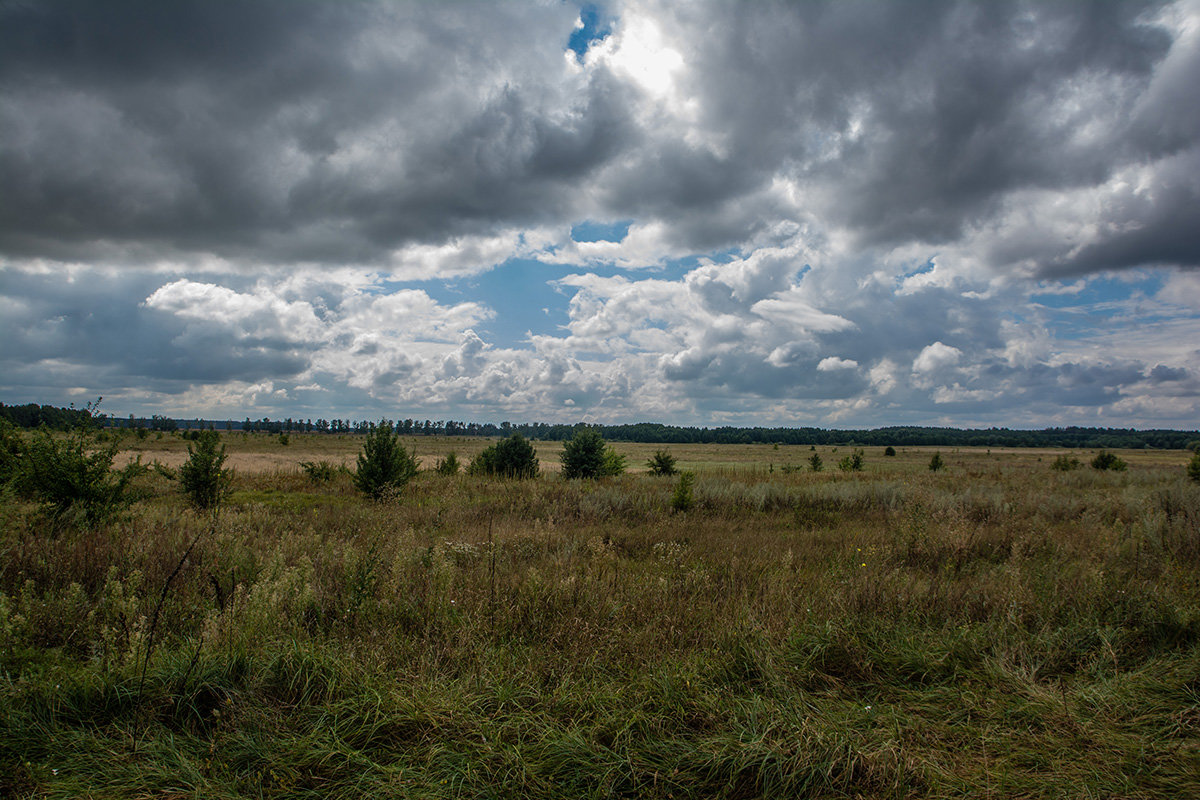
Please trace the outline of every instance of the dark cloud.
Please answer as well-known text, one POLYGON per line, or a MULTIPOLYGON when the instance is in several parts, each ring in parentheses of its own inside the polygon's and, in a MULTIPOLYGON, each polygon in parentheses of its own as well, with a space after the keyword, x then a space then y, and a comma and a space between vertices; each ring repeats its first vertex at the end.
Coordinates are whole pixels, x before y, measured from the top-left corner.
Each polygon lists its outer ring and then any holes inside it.
MULTIPOLYGON (((1039 327, 1026 280, 1152 267, 1171 271, 1200 266, 1200 103, 1200 36, 1195 3, 1135 2, 659 2, 612 3, 572 38, 578 6, 570 3, 248 2, 64 1, 0 3, 0 388, 106 385, 209 397, 235 384, 262 384, 281 405, 328 382, 339 403, 382 402, 579 413, 753 413, 755 408, 894 409, 908 420, 1022 409, 1138 407, 1183 419, 1195 405, 1194 356, 1147 330, 1147 350, 1098 334, 1149 327, 1132 302, 1121 319, 1083 315, 1065 340, 1039 327), (553 262, 564 295, 553 313, 570 324, 518 343, 488 340, 489 299, 441 284, 516 258, 553 262), (599 245, 561 239, 579 221, 623 222, 627 240, 599 245), (656 279, 642 281, 632 267, 656 267, 656 279)), ((1153 312, 1193 331, 1190 282, 1153 312)), ((523 309, 520 288, 504 287, 493 307, 523 309)))
MULTIPOLYGON (((1099 185, 1121 166, 1196 145, 1195 116, 1176 103, 1195 61, 1182 58, 1148 96, 1151 81, 1172 44, 1169 34, 1148 22, 1161 7, 1152 3, 923 3, 676 4, 649 7, 683 60, 665 116, 641 108, 632 84, 601 58, 577 76, 565 68, 564 52, 577 8, 510 4, 470 4, 245 2, 76 2, 7 4, 0 11, 0 203, 0 250, 11 256, 74 258, 213 253, 255 261, 378 262, 397 246, 544 222, 568 223, 583 215, 665 220, 675 241, 699 251, 740 244, 787 210, 769 192, 780 175, 800 181, 806 206, 827 224, 846 226, 864 242, 951 241, 996 212, 1012 191, 1099 185)), ((1127 257, 1076 259, 1062 271, 1123 266, 1140 257, 1194 264, 1195 244, 1181 230, 1191 205, 1172 215, 1169 191, 1141 213, 1159 252, 1135 242, 1114 243, 1127 257)), ((620 36, 623 11, 615 6, 614 35, 620 36)))
POLYGON ((142 301, 162 283, 162 277, 136 272, 66 281, 59 275, 32 275, 10 269, 4 273, 2 293, 12 312, 0 318, 0 340, 6 344, 0 363, 10 376, 19 371, 31 376, 41 372, 42 380, 51 386, 59 377, 69 385, 145 385, 152 382, 160 386, 179 381, 177 391, 194 382, 215 383, 233 380, 258 381, 295 375, 308 365, 301 344, 276 336, 246 336, 241 329, 212 320, 184 320, 146 306, 142 301))
POLYGON ((0 249, 13 256, 94 257, 98 246, 222 254, 259 261, 376 262, 395 246, 509 224, 537 222, 569 203, 570 189, 626 144, 632 133, 603 69, 573 88, 557 85, 572 12, 509 6, 489 7, 489 23, 480 25, 477 7, 462 5, 301 3, 81 3, 8 5, 0 29, 0 123, 7 133, 0 145, 0 249))

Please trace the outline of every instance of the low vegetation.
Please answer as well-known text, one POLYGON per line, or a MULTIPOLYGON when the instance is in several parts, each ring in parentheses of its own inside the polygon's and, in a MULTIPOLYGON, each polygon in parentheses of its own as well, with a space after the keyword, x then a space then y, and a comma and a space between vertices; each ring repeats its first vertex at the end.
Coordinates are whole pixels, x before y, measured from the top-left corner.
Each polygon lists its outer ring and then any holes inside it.
POLYGON ((361 452, 357 459, 357 468, 353 476, 354 487, 376 500, 395 494, 417 474, 419 467, 415 454, 405 450, 394 433, 390 422, 380 421, 365 437, 361 452))
MULTIPOLYGON (((116 516, 64 518, 36 495, 7 488, 0 518, 0 797, 767 797, 1200 797, 1200 484, 1188 478, 1189 452, 1119 452, 1126 469, 1053 469, 1055 454, 941 448, 944 469, 930 472, 931 449, 833 451, 759 445, 672 445, 676 475, 653 475, 654 446, 600 443, 640 469, 591 481, 570 479, 556 445, 536 442, 550 466, 521 481, 433 468, 455 452, 472 463, 495 442, 428 438, 406 443, 379 425, 369 438, 293 435, 287 449, 266 434, 221 436, 231 490, 215 511, 200 512, 163 471, 130 471, 116 516), (781 469, 820 457, 836 462, 861 453, 860 470, 781 469), (376 503, 362 481, 371 473, 395 502, 376 503)), ((106 468, 112 481, 139 455, 177 473, 202 445, 168 433, 163 439, 127 437, 106 468)), ((5 434, 20 476, 29 451, 76 452, 70 435, 5 434)), ((110 450, 93 439, 78 454, 85 461, 110 450)))

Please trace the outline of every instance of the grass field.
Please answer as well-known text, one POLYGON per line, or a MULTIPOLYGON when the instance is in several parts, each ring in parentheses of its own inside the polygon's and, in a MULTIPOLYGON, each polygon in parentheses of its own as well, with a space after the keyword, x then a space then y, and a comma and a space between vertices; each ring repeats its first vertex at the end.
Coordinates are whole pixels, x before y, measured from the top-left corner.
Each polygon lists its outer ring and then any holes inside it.
MULTIPOLYGON (((531 482, 421 473, 394 502, 373 503, 354 491, 345 471, 326 483, 311 482, 298 463, 321 460, 353 468, 361 438, 226 435, 233 494, 215 515, 191 510, 176 483, 153 471, 138 479, 139 499, 122 518, 97 530, 51 530, 41 511, 8 495, 0 508, 0 797, 778 798, 783 797, 1200 797, 1200 486, 1185 479, 1182 451, 1122 451, 1125 472, 1083 469, 1054 472, 1058 450, 941 449, 945 470, 927 470, 934 448, 864 449, 865 471, 845 474, 835 467, 851 448, 615 445, 629 460, 630 474, 597 482, 564 481, 557 475, 559 444, 536 442, 544 474, 531 482), (644 474, 645 459, 665 448, 697 476, 690 510, 671 511, 677 479, 644 474), (807 470, 815 451, 826 470, 807 470)), ((490 442, 476 439, 409 439, 426 470, 452 449, 464 462, 490 442)), ((186 441, 125 438, 127 455, 177 467, 187 456, 186 441)))

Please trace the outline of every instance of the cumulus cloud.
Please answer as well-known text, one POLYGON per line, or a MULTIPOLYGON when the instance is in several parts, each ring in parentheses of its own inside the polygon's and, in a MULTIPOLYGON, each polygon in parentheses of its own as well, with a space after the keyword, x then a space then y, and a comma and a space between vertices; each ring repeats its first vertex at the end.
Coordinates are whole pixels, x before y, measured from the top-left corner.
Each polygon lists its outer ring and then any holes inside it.
POLYGON ((620 0, 595 10, 570 3, 236 3, 68 0, 0 6, 0 329, 5 393, 31 399, 77 388, 191 408, 320 404, 375 411, 399 404, 466 415, 842 422, 1056 420, 1094 413, 1186 421, 1197 411, 1200 190, 1200 3, 824 2, 786 4, 620 0), (616 223, 615 241, 577 241, 570 232, 581 222, 616 223), (510 318, 526 295, 539 320, 510 318), (527 286, 506 285, 515 262, 527 286))

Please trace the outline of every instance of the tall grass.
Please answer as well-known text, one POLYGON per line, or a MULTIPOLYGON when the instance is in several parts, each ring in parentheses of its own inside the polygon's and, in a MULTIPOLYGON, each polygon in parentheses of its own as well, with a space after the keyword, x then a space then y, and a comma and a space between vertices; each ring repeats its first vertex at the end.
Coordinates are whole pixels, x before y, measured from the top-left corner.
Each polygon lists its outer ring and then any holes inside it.
POLYGON ((360 499, 343 472, 316 486, 298 470, 237 475, 228 501, 216 517, 194 513, 171 483, 153 473, 139 478, 142 499, 125 520, 48 538, 38 509, 12 502, 0 521, 0 796, 366 797, 1200 796, 1200 695, 1200 488, 1175 473, 1134 464, 1126 473, 1062 472, 996 463, 968 480, 953 455, 948 469, 931 475, 922 460, 865 474, 699 470, 691 509, 672 510, 676 478, 632 474, 596 483, 545 478, 522 482, 420 473, 396 503, 360 499), (163 597, 156 645, 147 647, 153 611, 163 597))

